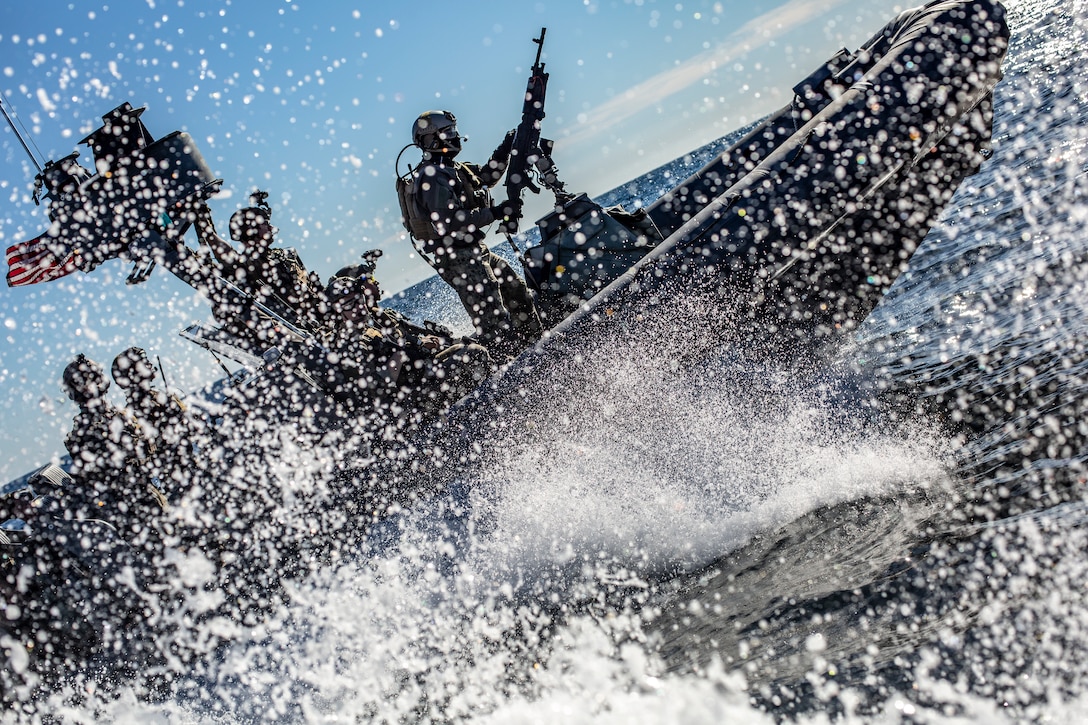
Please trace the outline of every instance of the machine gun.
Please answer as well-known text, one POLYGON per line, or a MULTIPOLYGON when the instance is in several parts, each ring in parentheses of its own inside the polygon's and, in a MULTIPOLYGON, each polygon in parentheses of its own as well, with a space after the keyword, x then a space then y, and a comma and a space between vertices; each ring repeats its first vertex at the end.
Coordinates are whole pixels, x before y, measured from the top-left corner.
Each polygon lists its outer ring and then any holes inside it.
POLYGON ((35 180, 34 202, 48 201, 50 228, 36 238, 8 248, 8 286, 18 286, 57 279, 77 269, 88 273, 104 262, 120 257, 135 264, 128 283, 145 282, 157 262, 190 284, 192 279, 182 259, 186 256, 181 238, 189 224, 184 219, 190 210, 218 192, 222 180, 215 177, 190 136, 178 130, 156 140, 139 119, 145 108, 134 108, 126 102, 103 116, 103 125, 80 141, 93 149, 95 174, 78 164, 79 151, 43 165, 31 154, 39 172, 35 180))
MULTIPOLYGON (((563 183, 558 180, 556 169, 550 156, 555 142, 541 137, 541 123, 545 115, 545 102, 548 78, 541 56, 546 28, 542 28, 540 37, 532 40, 538 45, 535 61, 531 69, 524 98, 521 120, 515 131, 505 181, 508 199, 520 199, 523 189, 528 188, 534 193, 540 193, 540 189, 531 177, 535 170, 540 183, 558 195, 563 191, 563 183)), ((507 231, 516 231, 517 219, 513 219, 513 228, 507 231)))

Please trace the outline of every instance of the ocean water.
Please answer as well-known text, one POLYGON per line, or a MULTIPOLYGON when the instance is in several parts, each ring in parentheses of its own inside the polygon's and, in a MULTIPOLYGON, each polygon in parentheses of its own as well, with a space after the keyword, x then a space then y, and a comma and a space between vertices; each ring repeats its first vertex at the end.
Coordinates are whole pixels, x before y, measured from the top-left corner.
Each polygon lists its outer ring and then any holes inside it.
MULTIPOLYGON (((1022 0, 1007 3, 1013 40, 995 96, 994 157, 966 181, 887 298, 825 369, 801 376, 793 363, 722 346, 719 355, 691 360, 683 352, 714 316, 704 300, 678 300, 673 315, 625 335, 588 343, 561 373, 545 370, 525 392, 523 409, 500 412, 503 425, 447 463, 446 490, 349 538, 342 523, 302 520, 294 505, 345 461, 344 443, 306 445, 273 425, 255 450, 263 485, 277 490, 261 561, 241 570, 234 591, 260 601, 259 614, 223 617, 214 568, 199 552, 173 553, 177 582, 169 608, 148 601, 142 617, 156 626, 149 666, 123 667, 132 638, 116 636, 118 658, 103 652, 44 688, 29 659, 11 653, 6 683, 21 707, 0 715, 0 722, 52 717, 70 722, 492 722, 496 723, 945 722, 1088 722, 1088 516, 1086 450, 1088 435, 1088 265, 1088 76, 1085 2, 1022 0), (338 544, 271 593, 263 566, 277 567, 276 536, 287 528, 338 544)), ((656 171, 611 194, 605 203, 646 204, 702 161, 699 154, 656 171)), ((424 284, 396 305, 455 326, 464 324, 451 297, 424 284)))

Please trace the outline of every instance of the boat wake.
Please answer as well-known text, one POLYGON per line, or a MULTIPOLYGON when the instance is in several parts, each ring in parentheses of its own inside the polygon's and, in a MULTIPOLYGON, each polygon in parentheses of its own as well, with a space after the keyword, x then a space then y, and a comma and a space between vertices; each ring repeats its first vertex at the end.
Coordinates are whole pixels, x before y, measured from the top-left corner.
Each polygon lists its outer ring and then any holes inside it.
MULTIPOLYGON (((590 694, 591 681, 614 706, 634 693, 660 695, 672 667, 667 625, 678 606, 685 612, 732 556, 754 566, 753 550, 796 559, 794 568, 774 566, 781 594, 800 595, 816 579, 850 561, 864 562, 848 574, 861 581, 899 554, 913 505, 948 498, 947 441, 917 421, 873 425, 880 413, 858 394, 856 381, 833 371, 786 369, 723 344, 698 366, 676 365, 675 351, 699 347, 674 324, 669 344, 647 346, 646 329, 629 330, 582 352, 581 364, 564 368, 566 382, 590 375, 596 382, 555 397, 556 377, 545 375, 521 392, 527 403, 505 422, 504 435, 475 447, 479 458, 425 506, 409 507, 373 526, 356 551, 334 544, 335 564, 288 582, 265 616, 249 620, 206 615, 217 604, 198 582, 213 569, 197 555, 177 562, 184 604, 172 615, 174 661, 165 656, 158 675, 172 683, 163 711, 199 720, 229 708, 233 719, 308 721, 338 717, 392 720, 508 712, 532 701, 547 708, 551 692, 590 694), (836 550, 832 561, 813 560, 813 549, 836 550), (855 527, 842 527, 843 510, 856 510, 855 527)), ((746 708, 742 678, 712 668, 714 675, 696 687, 726 688, 734 694, 713 706, 746 708)), ((311 473, 336 451, 309 455, 311 473)), ((304 465, 282 479, 294 480, 304 465)))

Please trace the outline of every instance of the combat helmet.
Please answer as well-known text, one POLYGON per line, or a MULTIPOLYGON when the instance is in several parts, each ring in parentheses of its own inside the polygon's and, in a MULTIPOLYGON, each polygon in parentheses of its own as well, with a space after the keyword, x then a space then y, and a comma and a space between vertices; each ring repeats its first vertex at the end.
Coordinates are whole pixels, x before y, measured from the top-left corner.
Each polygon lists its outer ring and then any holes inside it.
POLYGON ((384 252, 380 249, 371 249, 362 254, 363 261, 345 266, 331 276, 326 287, 326 294, 333 300, 348 298, 355 299, 362 295, 369 293, 375 303, 381 295, 381 291, 374 273, 376 268, 376 261, 384 252))
POLYGON ((451 157, 455 156, 461 149, 464 138, 459 135, 456 118, 450 111, 430 110, 423 113, 414 121, 412 132, 412 138, 414 143, 426 152, 440 152, 451 157))
POLYGON ((147 387, 150 382, 154 377, 154 369, 144 349, 139 347, 130 347, 118 354, 112 363, 111 372, 114 381, 123 389, 147 387))
POLYGON ((238 210, 231 217, 229 223, 229 231, 232 241, 244 242, 257 235, 259 226, 263 224, 271 225, 272 209, 267 202, 268 192, 257 190, 251 196, 251 205, 238 210))
POLYGON ((110 384, 101 366, 81 353, 63 370, 62 379, 63 387, 69 398, 81 406, 95 399, 103 396, 108 389, 110 384))

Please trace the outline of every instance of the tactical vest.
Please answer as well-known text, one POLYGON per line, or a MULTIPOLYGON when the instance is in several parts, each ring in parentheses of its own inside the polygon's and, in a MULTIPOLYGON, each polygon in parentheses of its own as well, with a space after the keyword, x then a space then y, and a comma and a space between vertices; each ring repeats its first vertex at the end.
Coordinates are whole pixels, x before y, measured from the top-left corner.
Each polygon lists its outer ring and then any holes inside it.
MULTIPOLYGON (((425 242, 438 241, 441 237, 437 233, 429 214, 420 201, 416 183, 416 177, 422 165, 397 178, 396 187, 403 226, 414 239, 425 242)), ((491 203, 490 194, 486 186, 470 165, 457 163, 452 166, 458 182, 455 190, 463 196, 462 202, 465 209, 471 210, 489 207, 491 203)))
MULTIPOLYGON (((304 292, 309 290, 310 282, 307 272, 296 250, 292 248, 270 248, 268 252, 268 259, 275 265, 275 269, 272 270, 283 284, 277 285, 273 283, 274 287, 282 288, 284 284, 294 287, 296 291, 295 297, 300 297, 304 292)), ((269 272, 265 271, 265 276, 270 276, 269 272)))

